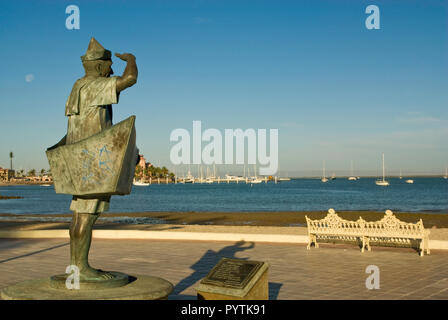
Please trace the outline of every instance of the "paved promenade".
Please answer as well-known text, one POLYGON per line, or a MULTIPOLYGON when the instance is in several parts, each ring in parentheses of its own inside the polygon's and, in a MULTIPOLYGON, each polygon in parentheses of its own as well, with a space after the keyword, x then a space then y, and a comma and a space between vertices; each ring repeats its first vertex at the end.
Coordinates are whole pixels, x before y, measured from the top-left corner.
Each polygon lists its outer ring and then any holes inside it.
MULTIPOLYGON (((114 270, 134 274, 145 274, 161 277, 171 282, 176 287, 169 299, 196 299, 195 289, 199 282, 222 257, 265 261, 270 264, 269 279, 270 299, 448 299, 448 252, 433 250, 429 256, 420 257, 415 250, 404 248, 389 248, 373 247, 373 251, 361 254, 357 247, 349 245, 328 245, 322 244, 320 249, 306 250, 304 245, 236 242, 145 240, 117 240, 93 239, 90 260, 92 266, 108 270, 114 270), (368 290, 364 284, 368 275, 365 271, 368 265, 377 265, 380 270, 380 290, 368 290)), ((69 243, 67 239, 0 239, 0 288, 25 280, 39 278, 65 272, 65 268, 69 263, 69 243)))

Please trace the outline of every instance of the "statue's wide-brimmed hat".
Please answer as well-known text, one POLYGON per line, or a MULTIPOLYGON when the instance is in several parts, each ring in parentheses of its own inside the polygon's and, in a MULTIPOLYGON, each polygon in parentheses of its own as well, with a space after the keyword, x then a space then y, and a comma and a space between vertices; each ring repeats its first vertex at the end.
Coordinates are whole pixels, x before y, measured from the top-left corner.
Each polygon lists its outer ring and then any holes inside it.
POLYGON ((86 52, 85 55, 81 56, 81 60, 84 62, 85 61, 103 60, 107 60, 111 59, 111 51, 108 50, 103 47, 96 39, 92 37, 86 52))

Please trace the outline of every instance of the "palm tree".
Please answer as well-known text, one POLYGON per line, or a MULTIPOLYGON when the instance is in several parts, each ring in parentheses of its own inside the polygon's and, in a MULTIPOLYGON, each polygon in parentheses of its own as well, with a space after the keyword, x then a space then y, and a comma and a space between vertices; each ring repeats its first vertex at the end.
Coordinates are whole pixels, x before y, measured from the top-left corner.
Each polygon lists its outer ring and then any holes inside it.
POLYGON ((140 166, 136 166, 135 171, 134 177, 137 179, 139 179, 141 177, 142 173, 142 168, 140 166))
POLYGON ((146 169, 145 167, 144 173, 145 177, 151 177, 152 175, 151 167, 147 167, 146 169))
POLYGON ((45 173, 45 169, 41 169, 40 173, 42 177, 45 173))

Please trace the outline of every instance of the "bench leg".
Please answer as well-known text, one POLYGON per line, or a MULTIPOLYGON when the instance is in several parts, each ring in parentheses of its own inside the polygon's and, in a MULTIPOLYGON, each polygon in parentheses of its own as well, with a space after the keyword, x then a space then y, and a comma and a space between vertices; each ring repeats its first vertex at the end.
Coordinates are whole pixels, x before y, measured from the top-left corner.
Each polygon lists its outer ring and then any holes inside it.
POLYGON ((422 241, 421 239, 420 245, 420 249, 419 247, 420 251, 420 256, 424 256, 425 247, 425 243, 424 239, 422 241))
POLYGON ((310 250, 311 248, 311 246, 314 242, 315 247, 318 248, 317 240, 316 239, 316 235, 312 234, 310 234, 309 237, 309 241, 307 246, 307 250, 310 250))
POLYGON ((363 236, 362 239, 362 246, 361 250, 362 254, 365 250, 366 247, 368 251, 371 251, 370 242, 369 243, 369 238, 365 236, 363 236))
POLYGON ((309 241, 307 246, 307 250, 310 250, 311 249, 311 245, 314 243, 315 248, 319 248, 319 246, 317 242, 317 236, 314 234, 310 234, 309 237, 309 241))
POLYGON ((425 250, 427 255, 431 254, 430 253, 429 244, 429 239, 425 238, 421 240, 420 245, 420 256, 424 256, 425 252, 425 250))

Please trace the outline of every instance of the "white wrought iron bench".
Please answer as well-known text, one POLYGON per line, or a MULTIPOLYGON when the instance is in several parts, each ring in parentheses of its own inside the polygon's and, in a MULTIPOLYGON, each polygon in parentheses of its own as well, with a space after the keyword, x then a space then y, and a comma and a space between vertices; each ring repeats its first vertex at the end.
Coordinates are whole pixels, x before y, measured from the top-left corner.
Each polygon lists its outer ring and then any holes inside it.
POLYGON ((416 223, 406 223, 396 218, 390 210, 385 211, 385 215, 381 220, 372 222, 367 222, 360 217, 357 221, 351 221, 340 218, 336 213, 334 209, 329 209, 327 215, 324 219, 314 220, 310 219, 306 216, 309 240, 307 247, 309 251, 313 243, 318 248, 317 238, 336 238, 342 240, 356 240, 362 242, 361 249, 361 253, 366 249, 371 252, 370 241, 374 241, 392 243, 406 243, 414 240, 419 242, 420 256, 423 256, 426 250, 426 254, 430 254, 429 245, 428 247, 430 230, 425 230, 422 219, 416 223))

